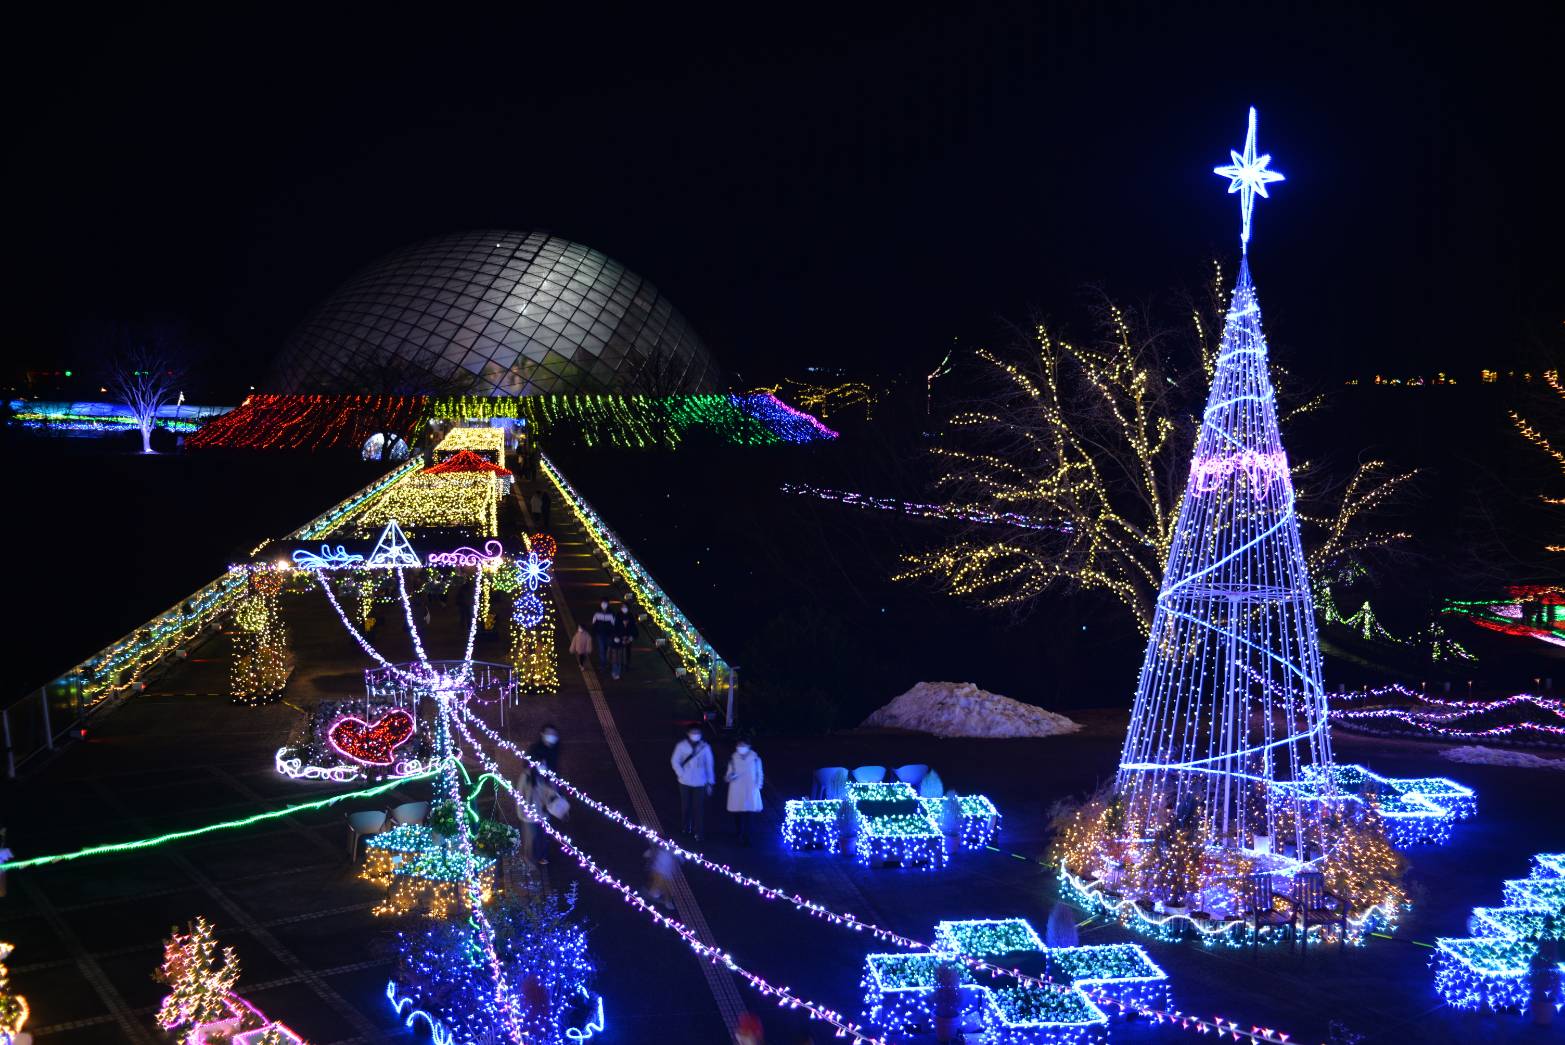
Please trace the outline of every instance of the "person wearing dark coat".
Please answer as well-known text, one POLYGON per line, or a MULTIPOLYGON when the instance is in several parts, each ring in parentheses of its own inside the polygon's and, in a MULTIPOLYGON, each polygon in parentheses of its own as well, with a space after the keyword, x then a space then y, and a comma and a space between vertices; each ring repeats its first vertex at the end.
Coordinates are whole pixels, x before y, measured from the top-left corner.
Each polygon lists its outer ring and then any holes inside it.
POLYGON ((592 616, 590 624, 597 647, 599 667, 604 668, 609 667, 609 650, 613 647, 616 627, 614 615, 610 611, 609 603, 606 599, 600 601, 600 607, 592 616))
POLYGON ((631 657, 631 652, 634 641, 638 636, 638 627, 635 615, 629 603, 621 603, 615 622, 616 628, 615 633, 617 638, 620 642, 622 651, 621 655, 623 667, 628 668, 631 657))
MULTIPOLYGON (((541 787, 552 794, 553 784, 540 776, 536 767, 540 764, 552 773, 558 772, 560 752, 558 730, 551 724, 545 724, 540 731, 539 738, 526 750, 526 756, 534 765, 529 768, 527 780, 533 794, 538 816, 545 817, 549 815, 542 802, 538 800, 541 787)), ((541 826, 536 828, 533 840, 533 859, 540 865, 547 864, 547 834, 541 826)))

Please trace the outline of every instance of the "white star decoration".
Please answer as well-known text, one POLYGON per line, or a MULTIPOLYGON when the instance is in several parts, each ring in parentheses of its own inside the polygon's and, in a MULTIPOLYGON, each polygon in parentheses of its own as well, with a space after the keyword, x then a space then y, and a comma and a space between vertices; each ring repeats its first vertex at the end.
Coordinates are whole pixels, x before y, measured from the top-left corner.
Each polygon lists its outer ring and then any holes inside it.
POLYGON ((1267 169, 1271 159, 1270 154, 1256 155, 1256 138, 1257 116, 1255 107, 1249 109, 1248 130, 1243 153, 1231 150, 1232 165, 1213 168, 1215 174, 1232 179, 1228 191, 1241 193, 1242 228, 1241 241, 1246 252, 1249 240, 1254 198, 1255 193, 1268 198, 1267 183, 1285 180, 1283 174, 1267 169))

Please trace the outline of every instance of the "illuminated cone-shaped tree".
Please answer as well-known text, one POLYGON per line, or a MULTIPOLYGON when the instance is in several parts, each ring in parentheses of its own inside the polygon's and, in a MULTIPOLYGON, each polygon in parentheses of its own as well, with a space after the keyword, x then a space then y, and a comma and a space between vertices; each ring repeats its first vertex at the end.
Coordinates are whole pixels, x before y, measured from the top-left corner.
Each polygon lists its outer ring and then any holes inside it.
POLYGON ((279 595, 281 581, 269 571, 259 571, 252 575, 251 589, 242 599, 234 615, 236 631, 231 669, 231 694, 241 700, 258 701, 279 696, 286 685, 292 670, 287 626, 282 616, 279 595))
MULTIPOLYGON (((1287 457, 1281 445, 1258 300, 1245 257, 1234 292, 1156 607, 1117 780, 1133 831, 1154 835, 1183 804, 1194 798, 1207 836, 1218 846, 1246 845, 1257 833, 1276 837, 1285 827, 1300 854, 1321 847, 1319 813, 1285 808, 1289 789, 1275 784, 1302 779, 1308 767, 1330 764, 1331 754, 1319 648, 1287 457)), ((1254 110, 1248 142, 1231 167, 1219 169, 1243 195, 1245 246, 1253 194, 1278 177, 1254 151, 1254 110)))
POLYGON ((14 991, 9 982, 9 971, 5 962, 13 950, 13 945, 0 940, 0 1045, 6 1045, 20 1035, 29 1017, 29 1007, 25 998, 14 991))
POLYGON ((224 1018, 229 1014, 228 998, 239 976, 240 966, 232 947, 219 949, 213 928, 203 917, 196 917, 185 933, 175 932, 164 942, 164 962, 153 979, 170 987, 170 994, 164 998, 157 1015, 158 1026, 166 1030, 181 1029, 177 1040, 190 1041, 194 1039, 201 1024, 224 1018))

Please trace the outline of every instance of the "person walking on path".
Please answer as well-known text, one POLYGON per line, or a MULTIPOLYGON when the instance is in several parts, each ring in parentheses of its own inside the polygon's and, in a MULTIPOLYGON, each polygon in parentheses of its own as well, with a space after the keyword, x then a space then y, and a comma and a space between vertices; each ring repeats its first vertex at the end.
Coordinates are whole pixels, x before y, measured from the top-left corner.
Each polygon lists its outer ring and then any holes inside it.
POLYGON ((600 601, 600 608, 593 614, 590 623, 597 648, 599 667, 608 667, 609 650, 612 645, 615 631, 615 619, 609 608, 609 603, 606 599, 600 601))
POLYGON ((588 659, 593 651, 593 640, 585 626, 579 624, 576 633, 572 639, 569 648, 570 652, 577 656, 579 667, 585 667, 588 659))
MULTIPOLYGON (((551 772, 558 772, 560 752, 558 730, 551 724, 545 724, 540 731, 539 738, 526 750, 526 756, 533 763, 526 777, 536 814, 540 819, 547 815, 548 800, 554 793, 553 784, 538 773, 537 765, 541 765, 551 772)), ((536 864, 547 865, 547 832, 540 826, 536 826, 533 840, 533 857, 536 864)))
POLYGON ((623 667, 628 669, 631 658, 631 652, 634 641, 639 637, 639 630, 635 615, 629 603, 621 603, 618 615, 616 619, 616 634, 622 641, 622 657, 623 667))
POLYGON ((535 494, 539 503, 539 509, 535 510, 535 514, 543 531, 550 531, 550 521, 551 503, 547 493, 540 489, 535 494))
POLYGON ((724 777, 728 784, 726 809, 734 816, 737 835, 745 847, 750 846, 750 825, 754 815, 762 809, 761 789, 764 782, 762 761, 747 739, 741 739, 727 765, 724 777))
POLYGON ((631 645, 636 633, 635 620, 625 605, 621 604, 620 611, 615 617, 614 645, 612 650, 613 662, 612 678, 617 679, 621 678, 629 663, 631 645))
POLYGON ((625 662, 624 649, 624 642, 619 633, 618 626, 616 621, 616 628, 610 649, 610 662, 611 678, 618 681, 622 676, 625 662))
POLYGON ((648 877, 647 895, 666 911, 673 911, 674 907, 671 898, 672 882, 679 858, 670 850, 658 845, 654 845, 643 853, 647 863, 648 877))
POLYGON ((529 506, 530 512, 534 519, 535 523, 542 518, 543 510, 543 504, 541 492, 535 488, 529 499, 529 506))
POLYGON ((701 727, 693 725, 672 752, 671 763, 680 788, 682 822, 684 831, 700 843, 704 834, 704 819, 706 798, 711 794, 715 783, 714 762, 711 747, 704 741, 701 727))

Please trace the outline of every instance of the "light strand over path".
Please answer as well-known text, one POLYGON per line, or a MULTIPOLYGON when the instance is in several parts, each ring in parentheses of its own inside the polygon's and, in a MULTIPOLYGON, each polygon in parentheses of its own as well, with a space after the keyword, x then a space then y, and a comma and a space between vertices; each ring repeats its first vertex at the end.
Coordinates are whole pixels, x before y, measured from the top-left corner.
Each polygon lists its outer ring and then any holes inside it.
MULTIPOLYGON (((813 1017, 824 1021, 837 1028, 839 1035, 853 1034, 855 1043, 889 1044, 838 1012, 795 994, 788 987, 775 985, 738 964, 728 951, 703 943, 694 931, 677 919, 666 915, 640 893, 601 867, 570 838, 552 824, 546 813, 539 813, 536 823, 597 882, 619 893, 624 901, 651 917, 655 923, 674 932, 699 956, 725 967, 743 979, 764 996, 775 998, 780 1006, 806 1009, 813 1017)), ((524 802, 513 785, 500 772, 494 760, 484 753, 462 720, 453 715, 451 719, 493 779, 519 802, 524 802)))
MULTIPOLYGON (((695 864, 758 892, 764 899, 785 901, 813 916, 838 926, 869 934, 882 941, 912 950, 935 950, 933 945, 862 920, 847 912, 837 912, 816 901, 772 887, 725 864, 720 864, 682 847, 591 796, 549 768, 529 758, 521 748, 502 737, 468 709, 463 715, 497 746, 512 755, 561 790, 622 827, 679 856, 684 861, 695 864)), ((1216 1032, 1251 1041, 1285 1045, 1291 1036, 1273 1029, 1254 1027, 1246 1033, 1231 1021, 1218 1017, 1210 1021, 1175 1011, 1131 1006, 1084 985, 1081 989, 1095 1002, 1202 1033, 1216 1032)), ((953 960, 978 971, 1005 974, 1025 984, 1064 992, 1072 987, 963 955, 955 955, 953 960)), ((460 730, 490 773, 514 795, 514 789, 462 722, 460 730)), ((555 835, 545 816, 545 826, 555 835)))

